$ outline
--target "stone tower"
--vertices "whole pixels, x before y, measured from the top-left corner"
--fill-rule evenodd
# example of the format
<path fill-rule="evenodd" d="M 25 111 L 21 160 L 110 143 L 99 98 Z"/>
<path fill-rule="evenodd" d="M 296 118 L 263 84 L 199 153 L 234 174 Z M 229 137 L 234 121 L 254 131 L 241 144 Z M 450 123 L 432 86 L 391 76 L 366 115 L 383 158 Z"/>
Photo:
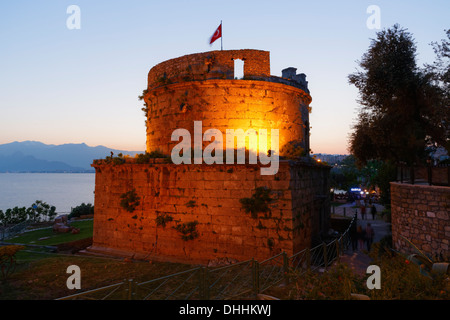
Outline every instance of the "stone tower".
<path fill-rule="evenodd" d="M 253 129 L 259 132 L 263 129 L 279 129 L 280 154 L 291 156 L 279 161 L 279 170 L 273 175 L 260 175 L 261 164 L 175 164 L 163 158 L 106 159 L 93 161 L 96 170 L 95 207 L 93 244 L 88 251 L 147 259 L 202 263 L 221 258 L 240 260 L 254 259 L 263 260 L 283 251 L 291 255 L 320 241 L 320 235 L 328 230 L 329 218 L 329 167 L 314 162 L 308 156 L 302 158 L 295 151 L 299 149 L 309 155 L 309 106 L 311 99 L 304 74 L 296 74 L 296 68 L 288 68 L 282 71 L 282 77 L 270 76 L 269 52 L 257 50 L 230 50 L 193 54 L 165 61 L 153 67 L 148 74 L 148 86 L 143 95 L 147 117 L 147 152 L 157 151 L 168 156 L 178 142 L 171 139 L 172 131 L 181 128 L 194 132 L 194 121 L 203 121 L 203 131 L 214 128 L 224 132 L 228 129 Z M 236 79 L 234 70 L 236 58 L 244 62 L 243 79 Z"/>
<path fill-rule="evenodd" d="M 158 150 L 168 155 L 177 142 L 170 141 L 171 133 L 178 128 L 186 128 L 190 133 L 194 131 L 194 120 L 201 120 L 203 124 L 203 131 L 214 128 L 224 132 L 228 129 L 252 129 L 256 130 L 276 128 L 280 131 L 279 143 L 280 149 L 285 151 L 287 143 L 292 143 L 301 148 L 308 154 L 309 150 L 309 105 L 311 101 L 304 74 L 296 75 L 296 68 L 288 68 L 283 70 L 281 78 L 270 75 L 269 52 L 257 50 L 229 50 L 227 51 L 215 51 L 188 55 L 165 61 L 153 67 L 148 74 L 148 86 L 144 98 L 147 105 L 147 152 Z M 234 71 L 236 59 L 244 61 L 243 79 L 235 79 Z"/>

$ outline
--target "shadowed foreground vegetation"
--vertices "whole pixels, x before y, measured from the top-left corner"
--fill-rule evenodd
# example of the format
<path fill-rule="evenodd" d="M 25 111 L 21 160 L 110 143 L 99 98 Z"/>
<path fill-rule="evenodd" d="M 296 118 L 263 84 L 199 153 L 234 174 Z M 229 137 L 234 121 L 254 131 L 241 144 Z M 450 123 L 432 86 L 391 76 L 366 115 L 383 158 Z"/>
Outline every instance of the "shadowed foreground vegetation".
<path fill-rule="evenodd" d="M 68 254 L 59 254 L 37 249 L 24 248 L 15 254 L 16 269 L 0 282 L 0 300 L 43 300 L 54 299 L 122 282 L 131 279 L 138 283 L 187 270 L 192 269 L 193 265 L 160 262 L 134 261 L 127 259 L 114 259 Z M 450 283 L 447 276 L 432 274 L 428 276 L 421 274 L 417 265 L 377 243 L 371 252 L 372 264 L 378 265 L 381 270 L 381 290 L 369 290 L 366 285 L 367 275 L 360 275 L 343 263 L 336 263 L 323 273 L 313 272 L 300 273 L 288 272 L 288 285 L 272 287 L 263 293 L 282 299 L 297 300 L 343 300 L 355 298 L 352 294 L 366 295 L 375 300 L 450 300 Z M 36 243 L 38 238 L 47 237 L 45 245 L 61 244 L 65 241 L 73 244 L 75 235 L 80 238 L 80 234 L 54 234 L 50 228 L 26 233 L 16 238 L 11 242 Z M 81 290 L 69 290 L 66 285 L 68 277 L 67 268 L 72 265 L 80 266 L 81 273 Z M 78 221 L 78 225 L 87 232 L 84 236 L 92 237 L 92 221 Z M 173 283 L 174 288 L 178 286 L 178 281 L 183 282 L 182 276 Z M 153 299 L 159 299 L 156 294 Z"/>
<path fill-rule="evenodd" d="M 366 282 L 370 274 L 363 276 L 356 273 L 344 263 L 334 264 L 328 271 L 321 274 L 314 272 L 310 272 L 301 275 L 295 272 L 290 274 L 289 286 L 273 288 L 266 292 L 281 299 L 308 300 L 348 300 L 353 299 L 352 294 L 365 295 L 374 300 L 450 300 L 450 281 L 448 275 L 431 274 L 427 276 L 420 273 L 419 266 L 392 251 L 385 251 L 378 243 L 373 246 L 370 256 L 374 259 L 371 264 L 378 265 L 381 271 L 381 288 L 371 290 L 367 288 Z"/>

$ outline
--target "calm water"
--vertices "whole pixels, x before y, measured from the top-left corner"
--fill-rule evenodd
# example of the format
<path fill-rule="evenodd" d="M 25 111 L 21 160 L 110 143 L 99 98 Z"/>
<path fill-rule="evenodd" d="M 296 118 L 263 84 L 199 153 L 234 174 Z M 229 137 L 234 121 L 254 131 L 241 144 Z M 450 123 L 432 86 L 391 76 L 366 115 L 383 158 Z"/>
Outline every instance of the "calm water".
<path fill-rule="evenodd" d="M 37 200 L 41 200 L 51 205 L 55 206 L 58 213 L 69 213 L 71 208 L 79 205 L 84 202 L 94 204 L 95 173 L 0 173 L 0 210 L 5 210 L 16 206 L 23 207 L 29 207 Z"/>

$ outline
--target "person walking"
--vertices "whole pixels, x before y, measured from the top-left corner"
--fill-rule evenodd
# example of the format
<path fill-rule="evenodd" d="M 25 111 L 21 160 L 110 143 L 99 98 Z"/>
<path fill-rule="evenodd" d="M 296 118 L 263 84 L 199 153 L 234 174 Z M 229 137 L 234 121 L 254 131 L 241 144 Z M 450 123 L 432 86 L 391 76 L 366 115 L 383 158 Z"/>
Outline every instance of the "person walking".
<path fill-rule="evenodd" d="M 372 203 L 371 209 L 372 219 L 375 220 L 377 212 L 377 210 L 374 203 L 373 205 Z"/>
<path fill-rule="evenodd" d="M 360 208 L 362 220 L 366 219 L 365 218 L 366 208 L 364 204 L 362 204 Z"/>
<path fill-rule="evenodd" d="M 357 222 L 353 223 L 351 227 L 350 226 L 349 234 L 351 242 L 352 247 L 352 251 L 355 252 L 357 249 L 358 239 L 358 235 L 357 230 L 356 223 Z"/>
<path fill-rule="evenodd" d="M 365 232 L 360 224 L 357 228 L 357 237 L 359 249 L 361 251 L 364 247 L 365 236 Z"/>
<path fill-rule="evenodd" d="M 371 246 L 373 242 L 374 235 L 374 231 L 370 223 L 368 223 L 365 230 L 365 238 L 367 246 L 367 250 L 369 251 L 371 250 Z"/>

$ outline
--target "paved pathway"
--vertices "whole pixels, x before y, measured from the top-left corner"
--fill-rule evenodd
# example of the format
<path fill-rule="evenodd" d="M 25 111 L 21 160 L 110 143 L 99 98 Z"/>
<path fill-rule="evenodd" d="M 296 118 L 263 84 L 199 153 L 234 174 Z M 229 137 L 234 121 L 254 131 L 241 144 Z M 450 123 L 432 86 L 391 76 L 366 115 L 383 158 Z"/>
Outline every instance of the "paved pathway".
<path fill-rule="evenodd" d="M 346 216 L 351 216 L 357 213 L 357 223 L 364 229 L 369 222 L 374 230 L 374 243 L 378 242 L 385 236 L 390 234 L 390 223 L 385 222 L 379 215 L 373 220 L 369 210 L 366 209 L 365 219 L 362 219 L 359 208 L 352 208 L 356 203 L 348 203 L 338 207 L 335 207 L 334 214 L 339 215 L 344 215 L 344 207 Z M 365 253 L 366 249 L 360 250 L 359 248 L 353 252 L 349 247 L 349 251 L 341 258 L 341 262 L 347 263 L 355 272 L 361 275 L 366 275 L 367 268 L 371 263 L 371 258 Z M 376 204 L 378 215 L 383 210 L 383 206 Z"/>

